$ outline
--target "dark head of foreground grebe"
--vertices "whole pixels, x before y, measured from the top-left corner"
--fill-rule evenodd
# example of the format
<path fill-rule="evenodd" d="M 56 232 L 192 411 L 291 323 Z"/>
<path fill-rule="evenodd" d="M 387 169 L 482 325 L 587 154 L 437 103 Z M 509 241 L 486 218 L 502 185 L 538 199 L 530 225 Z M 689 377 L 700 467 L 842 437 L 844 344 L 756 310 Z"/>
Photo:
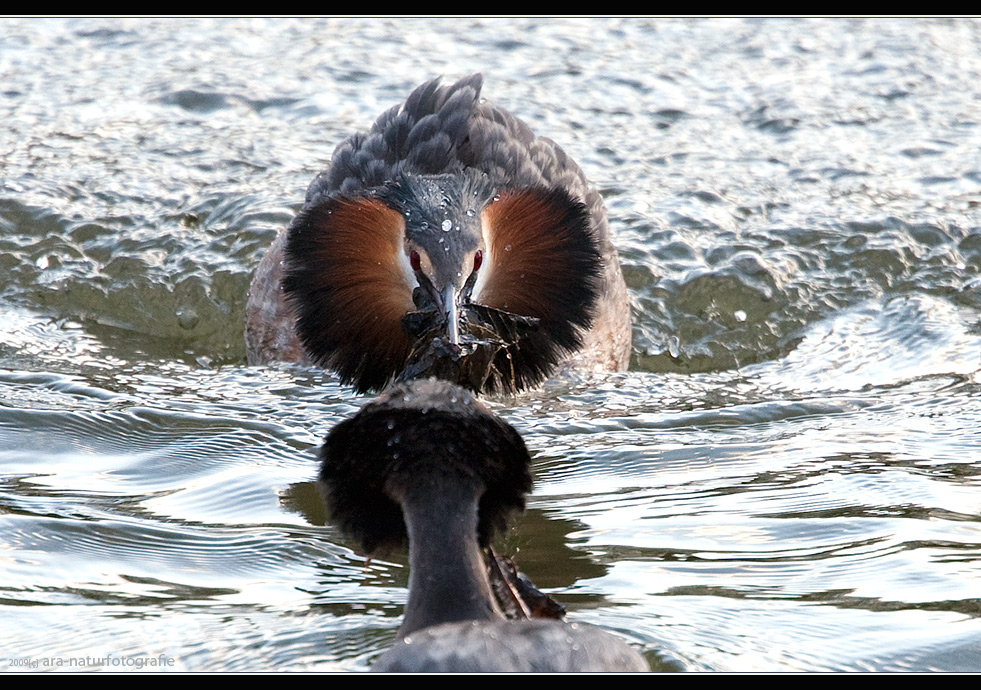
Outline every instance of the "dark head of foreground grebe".
<path fill-rule="evenodd" d="M 252 283 L 247 310 L 246 340 L 249 363 L 283 360 L 313 363 L 331 369 L 361 392 L 380 389 L 393 380 L 435 375 L 475 391 L 519 390 L 539 383 L 566 362 L 579 369 L 613 371 L 625 369 L 630 352 L 630 324 L 626 290 L 601 199 L 576 164 L 553 141 L 535 136 L 521 120 L 479 98 L 483 79 L 478 73 L 448 86 L 433 80 L 413 90 L 406 102 L 382 114 L 368 132 L 354 135 L 336 147 L 330 166 L 309 187 L 303 209 L 267 252 Z"/>
<path fill-rule="evenodd" d="M 398 643 L 381 657 L 372 670 L 389 671 L 494 672 L 648 671 L 644 658 L 618 638 L 592 626 L 544 619 L 506 620 L 493 595 L 481 549 L 506 527 L 509 516 L 524 508 L 524 497 L 531 485 L 528 452 L 519 434 L 462 388 L 433 378 L 397 384 L 351 418 L 333 427 L 322 448 L 321 486 L 333 520 L 369 553 L 409 541 L 409 595 Z"/>

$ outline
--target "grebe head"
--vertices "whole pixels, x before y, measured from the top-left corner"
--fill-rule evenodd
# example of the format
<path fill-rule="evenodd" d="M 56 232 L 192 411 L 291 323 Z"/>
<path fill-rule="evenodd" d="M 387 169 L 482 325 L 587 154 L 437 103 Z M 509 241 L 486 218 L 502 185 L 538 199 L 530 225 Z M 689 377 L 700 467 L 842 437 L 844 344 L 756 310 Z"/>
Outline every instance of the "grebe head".
<path fill-rule="evenodd" d="M 520 435 L 462 388 L 430 378 L 397 384 L 353 417 L 333 427 L 322 448 L 321 486 L 333 520 L 370 554 L 408 540 L 410 564 L 409 597 L 399 635 L 400 641 L 379 660 L 372 670 L 395 671 L 648 671 L 642 657 L 618 638 L 591 626 L 542 619 L 506 620 L 493 595 L 481 548 L 506 527 L 508 517 L 524 507 L 524 495 L 530 488 L 529 455 Z"/>
<path fill-rule="evenodd" d="M 438 89 L 433 81 L 416 90 L 404 106 L 384 114 L 370 132 L 339 147 L 329 173 L 310 189 L 307 204 L 291 225 L 286 239 L 284 290 L 294 309 L 299 338 L 310 357 L 362 391 L 379 390 L 409 368 L 418 376 L 433 373 L 474 390 L 521 389 L 541 382 L 563 358 L 579 349 L 594 318 L 605 261 L 596 231 L 594 214 L 565 182 L 578 166 L 549 148 L 550 174 L 528 172 L 540 141 L 509 118 L 510 128 L 476 116 L 479 77 Z M 429 364 L 444 355 L 461 359 L 478 355 L 455 376 Z"/>
<path fill-rule="evenodd" d="M 529 456 L 520 435 L 465 390 L 435 379 L 400 383 L 366 406 L 354 417 L 333 427 L 322 448 L 321 486 L 331 517 L 345 533 L 359 540 L 366 553 L 383 552 L 408 540 L 410 547 L 410 594 L 400 635 L 440 623 L 465 620 L 489 620 L 503 618 L 490 589 L 482 548 L 506 526 L 509 515 L 524 508 L 524 494 L 530 489 Z"/>
<path fill-rule="evenodd" d="M 511 515 L 524 509 L 524 495 L 531 489 L 530 456 L 520 435 L 466 390 L 443 381 L 428 379 L 395 384 L 349 419 L 334 426 L 321 448 L 321 487 L 332 519 L 345 533 L 359 541 L 366 554 L 381 553 L 405 543 L 413 526 L 405 506 L 418 504 L 439 512 L 461 514 L 460 503 L 473 500 L 473 513 L 459 518 L 472 523 L 461 539 L 485 546 L 505 528 Z M 443 520 L 435 518 L 435 533 L 445 533 L 444 523 L 457 523 L 457 518 Z"/>

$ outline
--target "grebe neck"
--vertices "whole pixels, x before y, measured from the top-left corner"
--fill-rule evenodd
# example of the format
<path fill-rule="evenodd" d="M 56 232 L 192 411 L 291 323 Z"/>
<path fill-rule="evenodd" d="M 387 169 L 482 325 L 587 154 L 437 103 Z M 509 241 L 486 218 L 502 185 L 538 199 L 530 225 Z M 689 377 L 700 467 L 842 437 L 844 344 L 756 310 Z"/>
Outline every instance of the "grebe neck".
<path fill-rule="evenodd" d="M 472 488 L 444 477 L 420 479 L 419 485 L 407 489 L 401 499 L 409 540 L 410 566 L 408 602 L 399 636 L 442 623 L 475 620 L 491 620 L 504 618 L 493 597 L 482 553 L 477 539 L 479 498 L 484 488 Z"/>

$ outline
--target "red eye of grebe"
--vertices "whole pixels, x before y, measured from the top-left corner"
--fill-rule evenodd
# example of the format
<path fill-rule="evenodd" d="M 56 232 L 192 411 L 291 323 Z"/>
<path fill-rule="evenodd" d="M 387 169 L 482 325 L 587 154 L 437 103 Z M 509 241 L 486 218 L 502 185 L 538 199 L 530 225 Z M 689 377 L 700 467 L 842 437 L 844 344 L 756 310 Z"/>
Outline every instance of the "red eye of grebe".
<path fill-rule="evenodd" d="M 480 267 L 482 263 L 482 250 L 477 250 L 474 256 L 473 265 L 473 271 L 477 271 Z"/>
<path fill-rule="evenodd" d="M 421 259 L 419 253 L 414 250 L 410 252 L 410 264 L 413 270 L 417 271 L 421 270 Z"/>

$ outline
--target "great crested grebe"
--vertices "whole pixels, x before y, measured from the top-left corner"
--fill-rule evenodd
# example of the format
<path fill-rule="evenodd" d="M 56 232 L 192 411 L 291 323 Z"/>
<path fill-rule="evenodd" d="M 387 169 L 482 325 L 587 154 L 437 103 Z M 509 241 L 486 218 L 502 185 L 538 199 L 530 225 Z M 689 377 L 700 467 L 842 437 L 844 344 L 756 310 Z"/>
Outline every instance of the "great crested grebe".
<path fill-rule="evenodd" d="M 538 384 L 562 364 L 582 370 L 613 371 L 625 369 L 630 353 L 630 317 L 625 285 L 600 195 L 589 186 L 579 166 L 548 138 L 536 137 L 523 121 L 479 98 L 483 76 L 476 74 L 447 86 L 434 79 L 416 88 L 404 103 L 384 112 L 368 131 L 349 137 L 336 148 L 329 167 L 310 184 L 303 209 L 265 255 L 252 282 L 247 308 L 246 345 L 250 364 L 280 360 L 313 363 L 331 369 L 362 392 L 381 389 L 392 380 L 434 374 L 474 390 L 517 390 Z"/>
<path fill-rule="evenodd" d="M 528 452 L 519 434 L 464 389 L 444 381 L 429 379 L 398 383 L 329 432 L 321 451 L 320 485 L 333 520 L 369 553 L 409 541 L 409 595 L 398 641 L 371 669 L 380 671 L 513 672 L 648 671 L 647 661 L 620 639 L 594 626 L 539 619 L 505 620 L 493 596 L 481 549 L 506 527 L 509 516 L 524 508 L 524 497 L 531 485 Z"/>

